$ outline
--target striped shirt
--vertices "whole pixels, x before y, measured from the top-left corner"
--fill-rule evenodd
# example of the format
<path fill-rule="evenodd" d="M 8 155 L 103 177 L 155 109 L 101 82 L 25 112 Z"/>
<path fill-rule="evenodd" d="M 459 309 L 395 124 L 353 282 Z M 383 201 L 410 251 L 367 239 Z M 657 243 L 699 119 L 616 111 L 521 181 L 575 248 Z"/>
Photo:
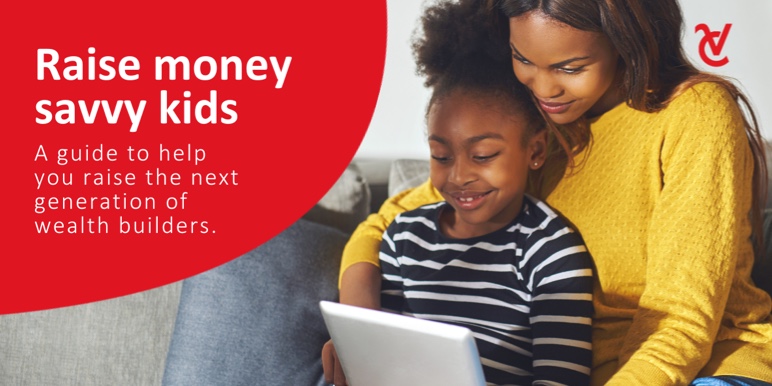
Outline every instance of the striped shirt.
<path fill-rule="evenodd" d="M 439 230 L 439 217 L 444 207 L 453 210 L 444 202 L 424 206 L 397 216 L 384 234 L 380 252 L 382 275 L 382 304 L 384 309 L 420 318 L 444 322 L 469 328 L 475 337 L 487 383 L 501 385 L 588 385 L 591 365 L 592 262 L 580 236 L 567 226 L 565 221 L 543 202 L 526 195 L 522 210 L 510 224 L 490 234 L 467 239 L 454 239 L 444 236 Z"/>

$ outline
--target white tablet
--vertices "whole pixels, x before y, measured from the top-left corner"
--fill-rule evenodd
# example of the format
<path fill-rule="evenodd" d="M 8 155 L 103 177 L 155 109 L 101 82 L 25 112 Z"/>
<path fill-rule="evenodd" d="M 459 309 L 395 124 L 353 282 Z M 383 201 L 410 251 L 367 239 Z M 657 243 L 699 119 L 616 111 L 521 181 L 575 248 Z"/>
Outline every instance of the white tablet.
<path fill-rule="evenodd" d="M 354 386 L 418 385 L 425 386 L 467 386 L 486 385 L 477 349 L 471 331 L 467 328 L 379 311 L 322 301 L 320 307 L 328 330 L 331 336 L 349 385 Z"/>

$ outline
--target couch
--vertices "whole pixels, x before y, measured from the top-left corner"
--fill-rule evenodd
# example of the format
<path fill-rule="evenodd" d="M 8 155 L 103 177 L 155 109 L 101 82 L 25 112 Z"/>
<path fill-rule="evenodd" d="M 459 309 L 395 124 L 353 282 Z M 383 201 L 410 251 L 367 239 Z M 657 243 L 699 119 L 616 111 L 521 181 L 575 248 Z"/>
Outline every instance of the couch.
<path fill-rule="evenodd" d="M 181 281 L 124 297 L 82 305 L 38 312 L 0 316 L 0 385 L 143 385 L 160 385 L 180 297 Z M 318 204 L 305 215 L 306 219 L 334 226 L 348 233 L 371 212 L 376 211 L 385 198 L 427 180 L 429 162 L 416 160 L 380 161 L 355 160 Z M 771 229 L 771 215 L 765 225 L 767 235 Z M 772 271 L 772 263 L 767 259 L 767 272 Z"/>

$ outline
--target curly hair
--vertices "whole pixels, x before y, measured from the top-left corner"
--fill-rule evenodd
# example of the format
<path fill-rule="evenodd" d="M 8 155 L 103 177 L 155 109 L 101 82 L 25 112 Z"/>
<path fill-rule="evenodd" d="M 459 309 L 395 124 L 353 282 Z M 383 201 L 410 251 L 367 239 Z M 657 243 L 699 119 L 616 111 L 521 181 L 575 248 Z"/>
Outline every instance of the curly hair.
<path fill-rule="evenodd" d="M 421 20 L 422 34 L 417 34 L 413 41 L 413 51 L 417 67 L 417 73 L 425 78 L 425 85 L 433 90 L 427 111 L 434 105 L 453 92 L 460 90 L 486 97 L 494 97 L 507 113 L 524 117 L 528 123 L 524 136 L 527 138 L 545 128 L 543 120 L 537 108 L 530 100 L 530 94 L 526 87 L 518 81 L 513 72 L 508 45 L 508 34 L 495 25 L 494 13 L 483 1 L 475 0 L 446 1 L 439 2 L 427 8 Z"/>

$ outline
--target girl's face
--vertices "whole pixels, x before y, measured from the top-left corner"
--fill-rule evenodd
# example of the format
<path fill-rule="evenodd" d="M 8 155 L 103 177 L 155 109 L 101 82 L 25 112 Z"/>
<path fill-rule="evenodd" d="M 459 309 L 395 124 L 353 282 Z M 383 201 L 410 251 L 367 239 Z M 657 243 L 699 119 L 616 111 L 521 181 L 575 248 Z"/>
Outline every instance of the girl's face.
<path fill-rule="evenodd" d="M 523 144 L 523 135 L 527 122 L 520 116 L 513 116 L 511 110 L 501 106 L 505 102 L 494 96 L 488 97 L 458 89 L 432 106 L 428 116 L 428 129 L 430 149 L 432 158 L 430 171 L 432 183 L 454 210 L 444 211 L 441 223 L 442 232 L 450 237 L 465 238 L 480 236 L 502 228 L 514 220 L 521 208 L 529 170 L 538 168 L 543 164 L 546 153 L 546 129 Z"/>
<path fill-rule="evenodd" d="M 604 34 L 580 30 L 554 20 L 538 11 L 533 11 L 510 19 L 510 42 L 513 58 L 513 67 L 517 78 L 529 88 L 538 100 L 541 108 L 555 123 L 562 124 L 573 122 L 585 114 L 589 117 L 597 116 L 606 112 L 624 100 L 624 95 L 619 83 L 622 74 L 618 70 L 618 53 Z"/>

